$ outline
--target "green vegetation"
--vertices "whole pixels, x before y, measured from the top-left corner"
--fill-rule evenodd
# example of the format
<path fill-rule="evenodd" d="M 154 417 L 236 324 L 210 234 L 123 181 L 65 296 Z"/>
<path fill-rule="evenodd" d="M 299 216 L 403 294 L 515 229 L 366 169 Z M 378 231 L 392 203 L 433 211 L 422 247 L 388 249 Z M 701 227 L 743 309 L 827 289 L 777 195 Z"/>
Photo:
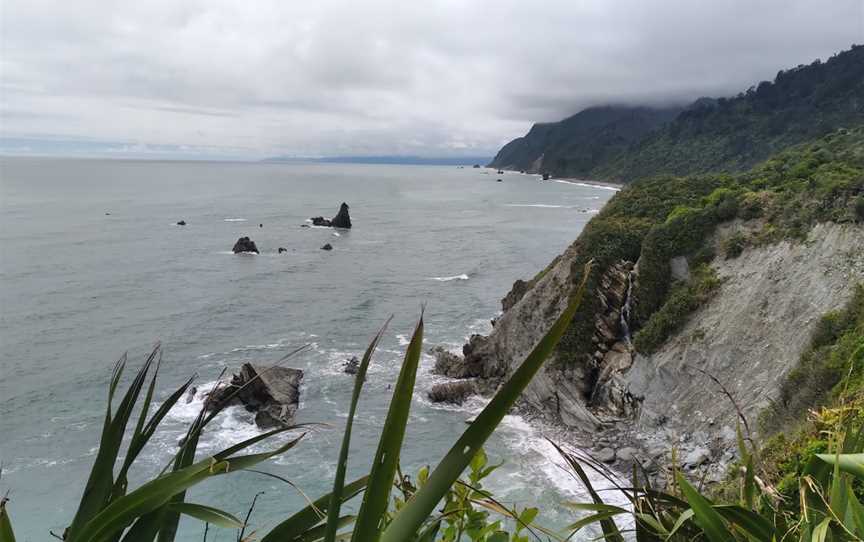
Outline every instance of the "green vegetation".
<path fill-rule="evenodd" d="M 743 171 L 775 154 L 796 145 L 816 139 L 841 128 L 850 128 L 864 123 L 864 113 L 859 105 L 864 97 L 864 46 L 855 46 L 823 62 L 818 61 L 779 72 L 773 81 L 764 81 L 732 98 L 701 98 L 683 110 L 616 107 L 589 108 L 560 122 L 535 125 L 526 136 L 513 140 L 500 150 L 490 166 L 530 171 L 542 156 L 541 171 L 558 176 L 614 180 L 627 182 L 658 175 L 686 175 Z"/>
<path fill-rule="evenodd" d="M 798 365 L 782 383 L 778 400 L 762 414 L 760 421 L 763 433 L 770 436 L 764 447 L 763 464 L 766 480 L 775 485 L 782 496 L 791 500 L 797 491 L 797 479 L 802 475 L 809 455 L 827 450 L 830 443 L 826 437 L 837 422 L 838 413 L 852 417 L 856 423 L 864 423 L 864 285 L 858 285 L 853 297 L 843 309 L 829 313 L 821 319 L 811 339 L 811 343 Z"/>
<path fill-rule="evenodd" d="M 815 61 L 810 64 L 779 72 L 773 82 L 764 81 L 733 98 L 699 99 L 672 122 L 651 134 L 614 160 L 595 168 L 593 177 L 615 179 L 626 181 L 659 174 L 687 175 L 697 173 L 744 170 L 778 152 L 795 145 L 818 138 L 837 129 L 856 126 L 864 122 L 864 114 L 857 105 L 864 96 L 864 46 L 853 46 L 850 50 L 837 54 L 825 62 Z"/>
<path fill-rule="evenodd" d="M 577 252 L 572 271 L 576 281 L 582 278 L 581 269 L 590 257 L 595 261 L 599 272 L 589 278 L 589 289 L 596 288 L 600 273 L 619 260 L 639 261 L 639 277 L 636 285 L 633 330 L 646 329 L 636 347 L 647 352 L 655 350 L 673 329 L 679 329 L 688 315 L 710 298 L 711 282 L 703 283 L 704 274 L 694 273 L 698 283 L 690 288 L 677 287 L 670 279 L 670 258 L 686 255 L 691 268 L 696 269 L 714 258 L 714 248 L 708 241 L 719 224 L 735 219 L 752 222 L 753 233 L 728 240 L 721 247 L 726 257 L 734 257 L 748 245 L 803 239 L 814 224 L 826 221 L 839 223 L 861 221 L 857 209 L 858 201 L 864 194 L 864 128 L 836 131 L 812 143 L 788 150 L 744 173 L 677 177 L 657 177 L 636 182 L 619 192 L 585 228 L 575 243 Z M 559 359 L 564 363 L 584 363 L 592 351 L 593 315 L 598 309 L 596 297 L 589 296 L 559 345 Z"/>
<path fill-rule="evenodd" d="M 551 172 L 559 176 L 573 176 L 588 175 L 594 168 L 615 158 L 663 124 L 670 121 L 680 112 L 681 108 L 656 109 L 645 107 L 608 106 L 588 108 L 559 122 L 535 124 L 526 135 L 510 142 L 499 151 L 489 166 L 495 168 L 503 168 L 535 172 Z M 542 161 L 542 171 L 536 171 L 536 165 Z"/>
<path fill-rule="evenodd" d="M 622 529 L 615 524 L 615 517 L 629 516 L 638 541 L 658 542 L 662 541 L 681 542 L 699 540 L 714 542 L 773 542 L 788 540 L 813 542 L 862 540 L 864 536 L 864 507 L 861 503 L 864 474 L 864 443 L 861 427 L 849 416 L 839 413 L 826 437 L 826 453 L 809 453 L 796 483 L 796 498 L 784 499 L 758 476 L 760 451 L 747 444 L 747 438 L 739 432 L 739 444 L 742 467 L 736 495 L 726 499 L 714 501 L 689 483 L 674 462 L 670 467 L 671 485 L 665 489 L 652 487 L 640 481 L 638 473 L 634 471 L 631 487 L 621 487 L 614 474 L 589 457 L 578 457 L 562 452 L 569 465 L 589 489 L 595 502 L 570 504 L 572 508 L 589 514 L 570 526 L 574 533 L 590 525 L 599 525 L 604 533 L 600 539 L 620 541 Z M 586 465 L 606 477 L 630 502 L 629 508 L 604 503 L 583 473 L 581 465 Z"/>
<path fill-rule="evenodd" d="M 634 336 L 634 346 L 640 352 L 647 354 L 653 353 L 658 348 L 671 336 L 682 328 L 688 316 L 712 297 L 716 292 L 721 282 L 711 267 L 703 263 L 692 274 L 690 282 L 678 284 L 671 291 L 668 299 L 658 311 L 649 319 L 647 324 Z"/>

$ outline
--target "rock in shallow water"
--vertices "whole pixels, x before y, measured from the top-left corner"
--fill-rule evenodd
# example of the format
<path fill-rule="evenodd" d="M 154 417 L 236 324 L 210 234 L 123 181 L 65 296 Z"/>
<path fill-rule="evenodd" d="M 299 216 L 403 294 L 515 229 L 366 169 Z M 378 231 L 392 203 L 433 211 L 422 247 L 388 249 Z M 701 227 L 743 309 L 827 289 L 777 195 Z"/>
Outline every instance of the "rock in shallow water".
<path fill-rule="evenodd" d="M 352 225 L 349 214 L 349 206 L 343 202 L 340 206 L 340 208 L 336 216 L 329 220 L 321 216 L 313 217 L 310 219 L 313 225 L 317 226 L 350 229 Z"/>
<path fill-rule="evenodd" d="M 469 380 L 442 383 L 434 385 L 427 394 L 428 399 L 435 403 L 446 403 L 460 405 L 469 397 L 476 394 L 476 388 L 474 382 Z"/>
<path fill-rule="evenodd" d="M 241 368 L 240 373 L 233 376 L 230 384 L 214 392 L 213 404 L 226 406 L 242 404 L 249 411 L 256 412 L 255 421 L 260 428 L 267 428 L 291 425 L 299 404 L 300 386 L 303 376 L 303 370 L 276 366 L 262 366 L 245 363 Z"/>
<path fill-rule="evenodd" d="M 242 253 L 253 253 L 258 254 L 259 252 L 254 242 L 248 237 L 240 237 L 232 249 L 235 254 Z"/>

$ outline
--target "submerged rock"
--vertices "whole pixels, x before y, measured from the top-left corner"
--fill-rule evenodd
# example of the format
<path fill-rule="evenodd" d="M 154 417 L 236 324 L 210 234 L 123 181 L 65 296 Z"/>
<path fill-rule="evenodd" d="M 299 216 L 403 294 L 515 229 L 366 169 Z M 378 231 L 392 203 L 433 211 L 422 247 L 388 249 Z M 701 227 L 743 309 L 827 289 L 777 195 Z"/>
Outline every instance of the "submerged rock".
<path fill-rule="evenodd" d="M 477 390 L 473 381 L 469 380 L 463 380 L 454 382 L 440 383 L 433 386 L 427 394 L 427 398 L 434 403 L 446 403 L 460 405 L 468 398 L 476 394 Z"/>
<path fill-rule="evenodd" d="M 329 243 L 327 243 L 320 248 L 323 250 L 329 251 L 333 249 L 332 245 Z"/>
<path fill-rule="evenodd" d="M 283 247 L 279 247 L 278 249 L 278 253 L 280 254 L 288 251 L 287 250 L 287 249 Z"/>
<path fill-rule="evenodd" d="M 235 254 L 242 253 L 259 253 L 258 249 L 254 242 L 248 237 L 240 237 L 232 249 Z"/>
<path fill-rule="evenodd" d="M 256 412 L 255 421 L 260 428 L 267 428 L 291 425 L 298 406 L 300 393 L 299 389 L 303 376 L 302 370 L 277 366 L 261 366 L 245 363 L 238 374 L 233 375 L 230 384 L 215 391 L 212 400 L 217 407 L 241 404 L 249 411 Z"/>
<path fill-rule="evenodd" d="M 184 221 L 186 220 L 181 220 L 177 222 L 176 225 L 181 226 L 185 226 L 188 224 Z"/>

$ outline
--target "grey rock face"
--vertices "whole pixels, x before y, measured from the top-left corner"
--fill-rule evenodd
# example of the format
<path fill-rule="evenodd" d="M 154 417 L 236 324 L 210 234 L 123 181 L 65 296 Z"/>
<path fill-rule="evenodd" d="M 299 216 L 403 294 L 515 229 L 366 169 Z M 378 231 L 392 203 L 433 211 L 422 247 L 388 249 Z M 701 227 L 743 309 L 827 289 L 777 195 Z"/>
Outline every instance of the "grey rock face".
<path fill-rule="evenodd" d="M 291 424 L 299 404 L 300 386 L 303 376 L 303 370 L 276 366 L 261 366 L 245 363 L 238 374 L 234 375 L 230 384 L 214 392 L 213 401 L 216 405 L 242 404 L 249 411 L 256 412 L 255 420 L 258 427 L 267 428 L 281 425 L 286 426 Z"/>
<path fill-rule="evenodd" d="M 510 291 L 501 301 L 502 309 L 505 312 L 509 310 L 517 303 L 518 303 L 529 289 L 529 283 L 521 279 L 515 281 Z"/>
<path fill-rule="evenodd" d="M 691 315 L 684 327 L 651 356 L 635 355 L 632 369 L 623 377 L 630 393 L 642 399 L 638 428 L 648 430 L 655 419 L 666 417 L 669 428 L 679 434 L 694 434 L 703 430 L 710 438 L 719 438 L 729 450 L 735 448 L 734 430 L 737 416 L 736 409 L 707 374 L 717 378 L 738 402 L 748 419 L 754 420 L 778 393 L 780 384 L 797 363 L 809 343 L 812 330 L 822 315 L 844 305 L 854 292 L 853 285 L 864 281 L 864 227 L 826 223 L 814 226 L 805 242 L 784 242 L 746 249 L 737 259 L 715 259 L 712 265 L 723 282 L 718 293 L 704 306 Z M 717 242 L 740 229 L 730 224 L 717 235 Z"/>

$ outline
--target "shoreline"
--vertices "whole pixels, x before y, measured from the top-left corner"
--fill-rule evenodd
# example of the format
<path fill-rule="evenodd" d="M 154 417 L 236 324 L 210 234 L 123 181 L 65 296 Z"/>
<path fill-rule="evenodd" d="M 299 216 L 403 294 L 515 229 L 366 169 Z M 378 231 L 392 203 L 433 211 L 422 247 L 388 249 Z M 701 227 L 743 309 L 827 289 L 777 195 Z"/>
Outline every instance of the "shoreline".
<path fill-rule="evenodd" d="M 584 179 L 568 177 L 566 178 L 550 178 L 545 182 L 552 181 L 561 182 L 578 185 L 611 189 L 617 191 L 622 190 L 626 185 L 623 183 L 619 183 L 607 181 L 588 180 Z"/>
<path fill-rule="evenodd" d="M 627 184 L 618 182 L 595 180 L 572 177 L 551 177 L 544 182 L 552 181 L 585 186 L 612 189 L 616 191 L 619 191 L 624 188 Z M 542 181 L 542 174 L 536 173 L 523 173 L 517 170 L 503 169 L 501 171 L 523 175 L 540 177 Z M 487 167 L 485 169 L 497 170 L 499 169 Z"/>

